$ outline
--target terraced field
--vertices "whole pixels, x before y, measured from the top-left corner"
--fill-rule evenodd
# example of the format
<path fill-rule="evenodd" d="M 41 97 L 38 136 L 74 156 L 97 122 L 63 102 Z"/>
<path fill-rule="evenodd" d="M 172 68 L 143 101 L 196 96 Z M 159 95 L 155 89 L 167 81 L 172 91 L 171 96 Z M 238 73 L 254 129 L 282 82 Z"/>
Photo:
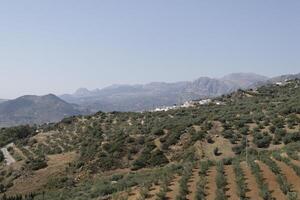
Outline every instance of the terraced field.
<path fill-rule="evenodd" d="M 163 192 L 163 184 L 162 180 L 158 181 L 158 182 L 153 179 L 153 183 L 146 189 L 143 187 L 136 186 L 130 189 L 127 195 L 121 194 L 113 198 L 115 199 L 125 199 L 133 200 L 146 199 L 151 200 L 162 199 L 174 199 L 183 198 L 189 200 L 197 199 L 197 195 L 202 192 L 199 189 L 199 183 L 205 179 L 206 183 L 203 192 L 206 200 L 212 200 L 219 199 L 218 195 L 218 184 L 216 183 L 218 172 L 214 163 L 209 167 L 205 176 L 201 176 L 200 164 L 196 162 L 193 166 L 191 173 L 186 184 L 187 193 L 185 197 L 180 197 L 183 185 L 180 184 L 183 177 L 183 170 L 179 171 L 179 174 L 172 175 L 167 184 L 167 189 Z M 276 174 L 271 170 L 269 166 L 259 159 L 253 160 L 257 165 L 259 167 L 263 182 L 267 184 L 268 191 L 273 199 L 289 199 L 291 195 L 296 197 L 296 194 L 300 194 L 300 177 L 295 170 L 299 167 L 299 161 L 291 158 L 286 154 L 284 154 L 285 156 L 280 158 L 288 159 L 290 164 L 297 167 L 294 168 L 282 161 L 280 161 L 270 156 L 270 159 L 276 163 L 280 169 L 280 172 L 286 177 L 287 183 L 291 186 L 291 190 L 287 193 L 285 193 L 281 190 L 281 186 Z M 59 172 L 60 167 L 64 167 L 69 162 L 74 159 L 75 153 L 69 152 L 69 153 L 49 155 L 48 167 L 46 169 L 38 170 L 31 176 L 32 182 L 38 183 L 35 185 L 22 185 L 22 181 L 17 179 L 14 183 L 14 186 L 6 194 L 13 194 L 15 191 L 27 193 L 47 183 L 42 181 L 45 180 L 57 172 Z M 240 160 L 240 166 L 243 172 L 244 173 L 240 175 L 245 177 L 245 185 L 247 189 L 245 194 L 248 199 L 258 200 L 263 198 L 261 189 L 257 179 L 250 166 L 245 163 L 247 162 Z M 224 165 L 224 175 L 227 181 L 224 186 L 225 190 L 225 198 L 230 199 L 237 200 L 241 198 L 239 190 L 239 186 L 237 180 L 238 178 L 235 173 L 234 167 L 231 163 Z M 16 163 L 22 163 L 28 153 L 27 151 L 23 151 L 16 146 L 14 148 L 15 155 L 22 154 L 21 159 Z M 53 172 L 49 173 L 50 167 Z"/>

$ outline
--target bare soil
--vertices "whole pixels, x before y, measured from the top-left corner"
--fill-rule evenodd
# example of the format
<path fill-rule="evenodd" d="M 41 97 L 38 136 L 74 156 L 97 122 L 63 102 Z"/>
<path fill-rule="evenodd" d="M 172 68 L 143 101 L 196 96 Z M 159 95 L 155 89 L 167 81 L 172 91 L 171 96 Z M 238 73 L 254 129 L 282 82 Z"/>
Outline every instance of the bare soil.
<path fill-rule="evenodd" d="M 34 172 L 31 174 L 24 175 L 20 177 L 14 181 L 14 186 L 9 189 L 7 193 L 8 195 L 19 194 L 28 194 L 36 191 L 46 185 L 49 179 L 55 177 L 59 177 L 64 171 L 66 166 L 75 159 L 77 155 L 76 154 L 75 152 L 69 152 L 69 153 L 53 155 L 48 156 L 49 161 L 48 162 L 47 161 L 48 167 L 39 170 Z"/>
<path fill-rule="evenodd" d="M 294 171 L 294 170 L 284 163 L 282 162 L 280 162 L 274 159 L 274 160 L 282 171 L 282 173 L 286 176 L 288 183 L 292 184 L 293 188 L 293 190 L 299 194 L 300 194 L 300 179 Z"/>
<path fill-rule="evenodd" d="M 295 165 L 299 166 L 300 168 L 300 161 L 299 160 L 295 160 L 291 159 L 291 162 Z"/>
<path fill-rule="evenodd" d="M 281 200 L 286 199 L 285 196 L 280 189 L 280 187 L 276 179 L 276 177 L 274 173 L 270 170 L 268 166 L 263 163 L 257 160 L 258 166 L 259 164 L 261 171 L 262 169 L 263 177 L 268 184 L 269 188 L 272 193 L 272 197 L 276 199 Z"/>
<path fill-rule="evenodd" d="M 196 193 L 197 189 L 197 184 L 199 180 L 200 176 L 199 175 L 199 169 L 193 169 L 193 172 L 188 184 L 188 188 L 189 194 L 187 195 L 187 199 L 190 200 L 194 200 L 195 198 Z"/>
<path fill-rule="evenodd" d="M 179 193 L 179 182 L 181 177 L 177 175 L 176 175 L 174 179 L 172 181 L 169 186 L 169 190 L 166 195 L 166 199 L 171 200 L 177 199 L 176 198 L 176 197 Z"/>
<path fill-rule="evenodd" d="M 219 161 L 225 158 L 232 157 L 236 156 L 232 150 L 233 145 L 228 140 L 221 136 L 215 135 L 213 138 L 214 142 L 213 144 L 205 143 L 203 143 L 203 147 L 204 153 L 207 158 L 211 160 Z M 214 153 L 214 149 L 217 148 L 218 148 L 221 155 L 217 156 Z"/>
<path fill-rule="evenodd" d="M 194 144 L 195 150 L 195 155 L 199 158 L 197 159 L 201 159 L 205 157 L 205 154 L 203 146 L 203 142 L 199 141 L 198 141 Z"/>
<path fill-rule="evenodd" d="M 246 183 L 249 190 L 246 194 L 246 195 L 249 199 L 258 200 L 262 200 L 262 199 L 259 194 L 259 189 L 257 185 L 256 180 L 251 171 L 250 167 L 247 166 L 246 162 L 242 162 L 241 165 L 241 167 L 245 175 L 246 179 Z"/>
<path fill-rule="evenodd" d="M 227 178 L 227 184 L 228 182 L 227 189 L 228 189 L 226 193 L 226 194 L 230 200 L 239 200 L 239 198 L 237 194 L 237 188 L 235 175 L 232 165 L 228 166 L 224 166 L 224 168 L 225 174 Z"/>
<path fill-rule="evenodd" d="M 221 133 L 224 129 L 222 126 L 222 123 L 219 121 L 213 121 L 212 124 L 213 125 L 211 129 L 210 131 L 209 129 L 209 133 L 212 135 L 220 135 Z"/>
<path fill-rule="evenodd" d="M 21 156 L 24 160 L 27 159 L 27 158 L 21 150 L 15 145 L 14 144 L 14 149 L 17 154 Z"/>
<path fill-rule="evenodd" d="M 153 185 L 150 189 L 146 199 L 149 200 L 155 200 L 156 199 L 156 195 L 158 194 L 160 190 L 160 186 L 158 185 Z"/>
<path fill-rule="evenodd" d="M 131 188 L 133 189 L 129 192 L 128 196 L 128 200 L 135 200 L 139 199 L 140 195 L 139 189 L 136 187 L 135 188 Z"/>
<path fill-rule="evenodd" d="M 206 189 L 207 198 L 205 199 L 210 200 L 215 200 L 216 196 L 216 191 L 217 187 L 216 182 L 216 176 L 217 174 L 216 167 L 212 167 L 208 172 L 207 179 L 208 181 Z"/>

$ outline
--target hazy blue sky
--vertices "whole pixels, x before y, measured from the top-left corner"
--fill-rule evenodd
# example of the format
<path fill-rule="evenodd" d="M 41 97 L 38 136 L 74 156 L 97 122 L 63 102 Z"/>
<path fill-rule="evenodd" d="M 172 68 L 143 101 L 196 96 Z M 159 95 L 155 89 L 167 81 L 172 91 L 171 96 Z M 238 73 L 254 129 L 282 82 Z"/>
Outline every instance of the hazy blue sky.
<path fill-rule="evenodd" d="M 58 94 L 75 91 L 78 87 L 99 88 L 115 83 L 143 83 L 153 81 L 165 81 L 170 82 L 184 80 L 190 80 L 203 76 L 219 77 L 232 72 L 254 72 L 270 76 L 288 73 L 300 72 L 300 0 L 204 0 L 76 0 L 0 0 L 0 98 L 11 98 L 26 94 L 45 94 L 50 92 Z"/>

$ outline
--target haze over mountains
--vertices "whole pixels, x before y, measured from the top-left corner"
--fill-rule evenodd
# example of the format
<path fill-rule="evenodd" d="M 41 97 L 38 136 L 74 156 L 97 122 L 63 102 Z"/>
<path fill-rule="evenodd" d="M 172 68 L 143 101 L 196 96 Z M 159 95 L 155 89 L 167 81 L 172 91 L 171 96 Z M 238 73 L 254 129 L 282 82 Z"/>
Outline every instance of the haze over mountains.
<path fill-rule="evenodd" d="M 2 103 L 8 100 L 3 99 L 0 99 L 0 103 Z"/>
<path fill-rule="evenodd" d="M 102 89 L 98 89 L 90 91 L 84 88 L 79 89 L 73 94 L 68 94 L 60 96 L 63 99 L 68 102 L 78 104 L 86 107 L 93 111 L 103 110 L 104 111 L 140 111 L 152 109 L 156 107 L 183 103 L 184 101 L 209 97 L 213 97 L 232 92 L 240 88 L 247 88 L 258 82 L 264 82 L 268 80 L 268 77 L 263 76 L 252 73 L 234 73 L 218 79 L 216 78 L 202 77 L 192 81 L 170 83 L 156 82 L 143 85 L 115 85 Z"/>
<path fill-rule="evenodd" d="M 24 124 L 38 124 L 50 122 L 56 122 L 66 117 L 81 114 L 88 114 L 99 111 L 139 111 L 150 110 L 157 107 L 174 105 L 183 103 L 185 101 L 218 96 L 229 93 L 241 88 L 242 89 L 259 86 L 264 84 L 277 82 L 288 79 L 300 78 L 300 74 L 291 75 L 287 75 L 271 78 L 251 73 L 235 73 L 219 78 L 202 77 L 192 81 L 177 82 L 173 83 L 155 82 L 143 85 L 113 85 L 102 89 L 90 90 L 83 88 L 79 89 L 73 94 L 66 94 L 59 97 L 52 94 L 43 96 L 32 96 L 34 95 L 23 96 L 13 100 L 0 100 L 0 127 Z"/>

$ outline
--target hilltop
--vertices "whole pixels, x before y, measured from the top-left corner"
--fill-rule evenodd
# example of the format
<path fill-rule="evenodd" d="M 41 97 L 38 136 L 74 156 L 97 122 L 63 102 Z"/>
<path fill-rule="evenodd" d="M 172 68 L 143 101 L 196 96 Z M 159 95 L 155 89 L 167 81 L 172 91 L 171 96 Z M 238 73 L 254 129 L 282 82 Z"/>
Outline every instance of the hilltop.
<path fill-rule="evenodd" d="M 57 122 L 61 120 L 66 117 L 74 115 L 78 115 L 82 113 L 76 106 L 68 103 L 62 100 L 53 94 L 42 96 L 37 96 L 31 95 L 23 96 L 13 100 L 7 100 L 1 103 L 0 104 L 0 127 L 21 125 L 22 124 L 40 124 L 48 122 Z"/>
<path fill-rule="evenodd" d="M 156 197 L 168 197 L 174 200 L 176 196 L 192 199 L 196 195 L 211 199 L 220 198 L 226 196 L 239 198 L 246 197 L 253 199 L 276 197 L 295 196 L 298 191 L 299 179 L 294 179 L 293 175 L 300 176 L 299 170 L 300 134 L 300 81 L 296 80 L 263 86 L 256 89 L 242 90 L 215 98 L 208 104 L 176 109 L 165 112 L 149 112 L 137 113 L 127 112 L 97 113 L 93 115 L 67 118 L 56 124 L 30 127 L 26 126 L 2 129 L 0 134 L 2 146 L 11 142 L 15 144 L 9 151 L 16 158 L 17 162 L 8 167 L 3 163 L 0 169 L 2 189 L 7 195 L 36 193 L 36 199 L 41 199 L 44 190 L 44 199 L 125 199 L 137 199 L 143 195 L 148 199 Z M 272 181 L 271 185 L 265 185 L 266 181 Z M 229 186 L 230 190 L 225 189 Z"/>

